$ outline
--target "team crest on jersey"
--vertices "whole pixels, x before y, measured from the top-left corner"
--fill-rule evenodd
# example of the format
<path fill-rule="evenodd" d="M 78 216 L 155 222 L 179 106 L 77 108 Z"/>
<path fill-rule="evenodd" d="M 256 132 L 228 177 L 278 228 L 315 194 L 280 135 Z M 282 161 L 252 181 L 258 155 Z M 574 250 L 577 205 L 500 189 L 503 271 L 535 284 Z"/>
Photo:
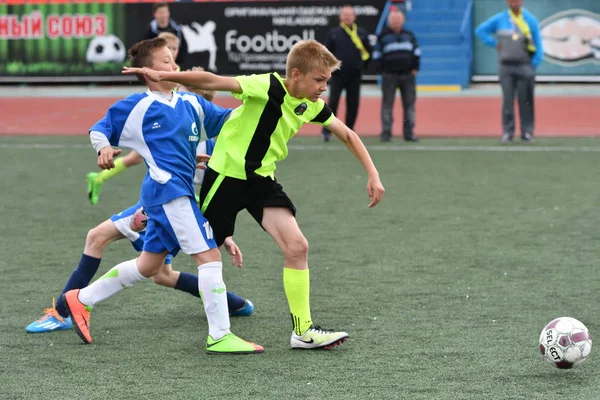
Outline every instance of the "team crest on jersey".
<path fill-rule="evenodd" d="M 193 134 L 188 137 L 188 140 L 194 142 L 198 142 L 199 140 L 199 134 L 197 126 L 195 122 L 193 122 L 191 126 L 191 130 Z"/>
<path fill-rule="evenodd" d="M 301 103 L 301 104 L 297 106 L 294 110 L 294 113 L 299 116 L 303 115 L 303 114 L 307 109 L 308 107 L 306 103 L 304 102 Z"/>

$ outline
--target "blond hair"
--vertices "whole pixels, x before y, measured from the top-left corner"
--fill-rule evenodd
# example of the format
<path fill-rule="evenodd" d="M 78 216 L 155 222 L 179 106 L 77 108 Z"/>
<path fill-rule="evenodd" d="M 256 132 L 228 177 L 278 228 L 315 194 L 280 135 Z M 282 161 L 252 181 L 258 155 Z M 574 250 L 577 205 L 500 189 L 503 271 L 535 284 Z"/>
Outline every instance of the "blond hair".
<path fill-rule="evenodd" d="M 288 54 L 286 64 L 286 76 L 291 77 L 293 69 L 297 69 L 302 73 L 307 73 L 315 69 L 326 69 L 335 70 L 339 68 L 341 63 L 324 45 L 314 40 L 309 40 L 305 41 L 300 41 L 293 45 Z"/>
<path fill-rule="evenodd" d="M 175 40 L 179 43 L 180 41 L 177 35 L 174 34 L 170 32 L 162 32 L 157 36 L 160 38 L 162 38 L 166 40 Z"/>

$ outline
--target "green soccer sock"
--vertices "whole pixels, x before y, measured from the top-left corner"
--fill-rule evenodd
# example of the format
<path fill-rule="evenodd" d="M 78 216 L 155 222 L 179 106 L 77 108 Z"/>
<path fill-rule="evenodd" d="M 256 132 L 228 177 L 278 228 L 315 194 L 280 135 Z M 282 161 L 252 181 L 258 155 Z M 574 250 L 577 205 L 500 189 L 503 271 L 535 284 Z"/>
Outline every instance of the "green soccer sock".
<path fill-rule="evenodd" d="M 293 326 L 294 332 L 298 335 L 302 335 L 311 327 L 312 323 L 310 309 L 310 299 L 309 301 L 310 285 L 309 270 L 299 270 L 288 268 L 284 268 L 283 273 L 283 280 L 285 293 L 287 298 L 293 322 Z"/>
<path fill-rule="evenodd" d="M 122 158 L 119 158 L 114 161 L 115 167 L 109 170 L 103 170 L 97 175 L 95 179 L 95 183 L 99 183 L 101 184 L 125 171 L 127 168 L 124 163 Z"/>

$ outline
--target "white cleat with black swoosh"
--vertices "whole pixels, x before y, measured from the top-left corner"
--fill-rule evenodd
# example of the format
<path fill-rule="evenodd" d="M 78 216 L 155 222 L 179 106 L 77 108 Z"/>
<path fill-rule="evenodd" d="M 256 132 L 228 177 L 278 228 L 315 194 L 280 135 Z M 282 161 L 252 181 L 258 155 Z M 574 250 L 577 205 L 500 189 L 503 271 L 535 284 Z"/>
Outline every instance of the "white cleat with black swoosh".
<path fill-rule="evenodd" d="M 290 344 L 293 349 L 324 349 L 328 350 L 340 345 L 350 338 L 347 332 L 335 332 L 323 329 L 321 327 L 313 325 L 302 335 L 299 335 L 293 332 L 290 340 Z"/>

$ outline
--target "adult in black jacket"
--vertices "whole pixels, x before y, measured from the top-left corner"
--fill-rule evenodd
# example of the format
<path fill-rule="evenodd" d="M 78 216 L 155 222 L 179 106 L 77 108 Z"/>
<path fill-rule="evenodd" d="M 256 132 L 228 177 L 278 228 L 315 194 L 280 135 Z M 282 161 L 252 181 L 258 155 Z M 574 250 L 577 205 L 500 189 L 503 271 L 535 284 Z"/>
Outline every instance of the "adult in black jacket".
<path fill-rule="evenodd" d="M 337 112 L 341 92 L 346 89 L 346 125 L 353 130 L 357 116 L 360 98 L 360 90 L 363 67 L 369 58 L 372 50 L 368 38 L 368 34 L 366 30 L 357 26 L 355 22 L 356 18 L 354 10 L 351 6 L 343 6 L 340 15 L 340 26 L 330 29 L 325 40 L 325 45 L 341 62 L 341 68 L 333 73 L 329 83 L 329 99 L 328 104 L 333 113 Z M 322 136 L 323 141 L 329 141 L 331 134 L 327 129 L 323 129 Z"/>
<path fill-rule="evenodd" d="M 163 32 L 169 32 L 175 34 L 179 39 L 179 52 L 175 63 L 182 66 L 188 53 L 187 43 L 183 34 L 181 28 L 177 22 L 170 18 L 170 13 L 168 3 L 155 3 L 153 6 L 153 14 L 154 18 L 150 23 L 148 29 L 144 35 L 144 39 L 153 39 Z"/>
<path fill-rule="evenodd" d="M 403 28 L 404 22 L 404 14 L 397 9 L 389 13 L 388 26 L 379 36 L 373 57 L 381 74 L 382 105 L 381 114 L 382 124 L 381 141 L 386 142 L 391 141 L 393 120 L 393 108 L 397 89 L 400 89 L 404 117 L 403 128 L 404 141 L 415 142 L 419 140 L 414 134 L 414 129 L 416 117 L 415 105 L 416 101 L 416 76 L 420 67 L 420 56 L 421 52 L 416 39 L 413 33 Z"/>

